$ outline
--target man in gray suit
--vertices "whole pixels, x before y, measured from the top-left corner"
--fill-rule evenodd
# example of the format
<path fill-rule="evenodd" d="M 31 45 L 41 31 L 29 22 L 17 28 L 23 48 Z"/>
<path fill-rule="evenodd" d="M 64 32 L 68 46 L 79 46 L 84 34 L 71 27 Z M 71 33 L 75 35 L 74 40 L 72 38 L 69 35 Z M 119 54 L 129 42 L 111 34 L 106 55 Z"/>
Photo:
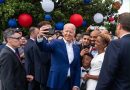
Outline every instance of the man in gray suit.
<path fill-rule="evenodd" d="M 25 71 L 20 61 L 20 59 L 15 50 L 16 48 L 20 47 L 20 41 L 19 41 L 21 37 L 21 36 L 18 32 L 14 32 L 16 31 L 14 27 L 14 29 L 10 28 L 9 28 L 5 30 L 3 36 L 4 34 L 4 37 L 7 43 L 4 47 L 0 53 L 0 77 L 2 88 L 2 90 L 27 90 L 26 85 L 27 85 L 26 82 L 26 76 Z"/>

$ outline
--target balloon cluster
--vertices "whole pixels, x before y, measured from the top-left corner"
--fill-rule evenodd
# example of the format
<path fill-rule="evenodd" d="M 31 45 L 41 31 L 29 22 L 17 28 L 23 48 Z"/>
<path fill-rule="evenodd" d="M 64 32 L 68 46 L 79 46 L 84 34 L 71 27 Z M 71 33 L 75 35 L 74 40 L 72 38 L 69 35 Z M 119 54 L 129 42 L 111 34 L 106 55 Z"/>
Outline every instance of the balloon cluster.
<path fill-rule="evenodd" d="M 8 26 L 13 28 L 17 27 L 18 23 L 17 25 L 17 20 L 19 24 L 19 25 L 23 27 L 28 27 L 32 25 L 33 19 L 31 15 L 26 13 L 22 13 L 24 14 L 20 14 L 18 17 L 18 20 L 14 19 L 16 18 L 9 19 L 8 22 Z"/>

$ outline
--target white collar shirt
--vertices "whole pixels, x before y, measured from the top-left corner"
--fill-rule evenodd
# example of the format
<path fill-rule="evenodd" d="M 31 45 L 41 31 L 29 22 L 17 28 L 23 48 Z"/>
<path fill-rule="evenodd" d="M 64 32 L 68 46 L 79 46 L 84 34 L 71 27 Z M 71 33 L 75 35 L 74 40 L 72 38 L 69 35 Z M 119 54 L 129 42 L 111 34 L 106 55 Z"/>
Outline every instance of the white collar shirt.
<path fill-rule="evenodd" d="M 68 43 L 65 39 L 63 39 L 66 45 L 66 48 L 69 61 L 69 64 L 71 64 L 74 58 L 73 45 L 73 41 L 72 43 Z"/>
<path fill-rule="evenodd" d="M 63 38 L 64 41 L 66 45 L 67 54 L 69 62 L 69 64 L 71 64 L 74 58 L 73 46 L 73 42 L 69 43 Z M 70 67 L 69 67 L 67 76 L 69 77 L 70 75 Z"/>

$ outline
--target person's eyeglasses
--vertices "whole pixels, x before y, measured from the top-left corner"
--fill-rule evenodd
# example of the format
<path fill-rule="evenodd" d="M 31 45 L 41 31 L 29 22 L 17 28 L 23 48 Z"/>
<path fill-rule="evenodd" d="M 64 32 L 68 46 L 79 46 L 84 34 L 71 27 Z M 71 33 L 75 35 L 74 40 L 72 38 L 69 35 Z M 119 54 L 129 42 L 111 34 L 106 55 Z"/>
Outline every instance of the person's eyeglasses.
<path fill-rule="evenodd" d="M 20 40 L 22 38 L 20 37 L 8 37 L 10 38 Z"/>

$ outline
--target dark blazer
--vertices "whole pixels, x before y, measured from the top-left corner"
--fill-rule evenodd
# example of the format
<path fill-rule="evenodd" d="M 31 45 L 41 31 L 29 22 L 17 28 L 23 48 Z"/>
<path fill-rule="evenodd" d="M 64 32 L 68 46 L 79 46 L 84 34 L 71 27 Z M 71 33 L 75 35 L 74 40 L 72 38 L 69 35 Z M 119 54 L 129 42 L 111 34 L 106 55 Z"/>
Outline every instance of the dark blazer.
<path fill-rule="evenodd" d="M 130 90 L 130 34 L 123 36 L 121 39 L 117 40 L 113 40 L 107 48 L 105 55 L 103 64 L 101 70 L 99 77 L 99 80 L 97 85 L 96 90 Z"/>
<path fill-rule="evenodd" d="M 45 86 L 46 86 L 49 72 L 50 66 L 50 55 L 49 53 L 41 52 L 36 43 L 31 39 L 30 38 L 27 42 L 27 44 L 26 44 L 24 49 L 25 53 L 25 63 L 26 73 L 29 74 L 34 75 L 36 81 L 37 81 Z"/>
<path fill-rule="evenodd" d="M 4 46 L 4 47 L 0 53 L 0 77 L 2 85 L 2 90 L 27 90 L 27 87 L 26 76 L 24 68 L 21 63 L 17 56 L 16 55 L 11 49 L 6 46 Z"/>
<path fill-rule="evenodd" d="M 55 39 L 57 40 L 53 40 L 49 43 L 46 42 L 46 40 L 43 40 L 43 42 L 38 43 L 38 45 L 40 49 L 45 51 L 47 52 L 51 52 L 51 65 L 48 81 L 47 85 L 49 86 L 47 87 L 54 88 L 59 88 L 63 87 L 64 83 L 67 78 L 68 69 L 70 66 L 70 70 L 71 74 L 70 72 L 72 86 L 78 86 L 79 88 L 80 84 L 80 50 L 78 46 L 77 45 L 73 45 L 74 55 L 74 59 L 70 65 L 69 63 L 66 47 L 65 42 L 63 40 L 59 40 Z"/>

